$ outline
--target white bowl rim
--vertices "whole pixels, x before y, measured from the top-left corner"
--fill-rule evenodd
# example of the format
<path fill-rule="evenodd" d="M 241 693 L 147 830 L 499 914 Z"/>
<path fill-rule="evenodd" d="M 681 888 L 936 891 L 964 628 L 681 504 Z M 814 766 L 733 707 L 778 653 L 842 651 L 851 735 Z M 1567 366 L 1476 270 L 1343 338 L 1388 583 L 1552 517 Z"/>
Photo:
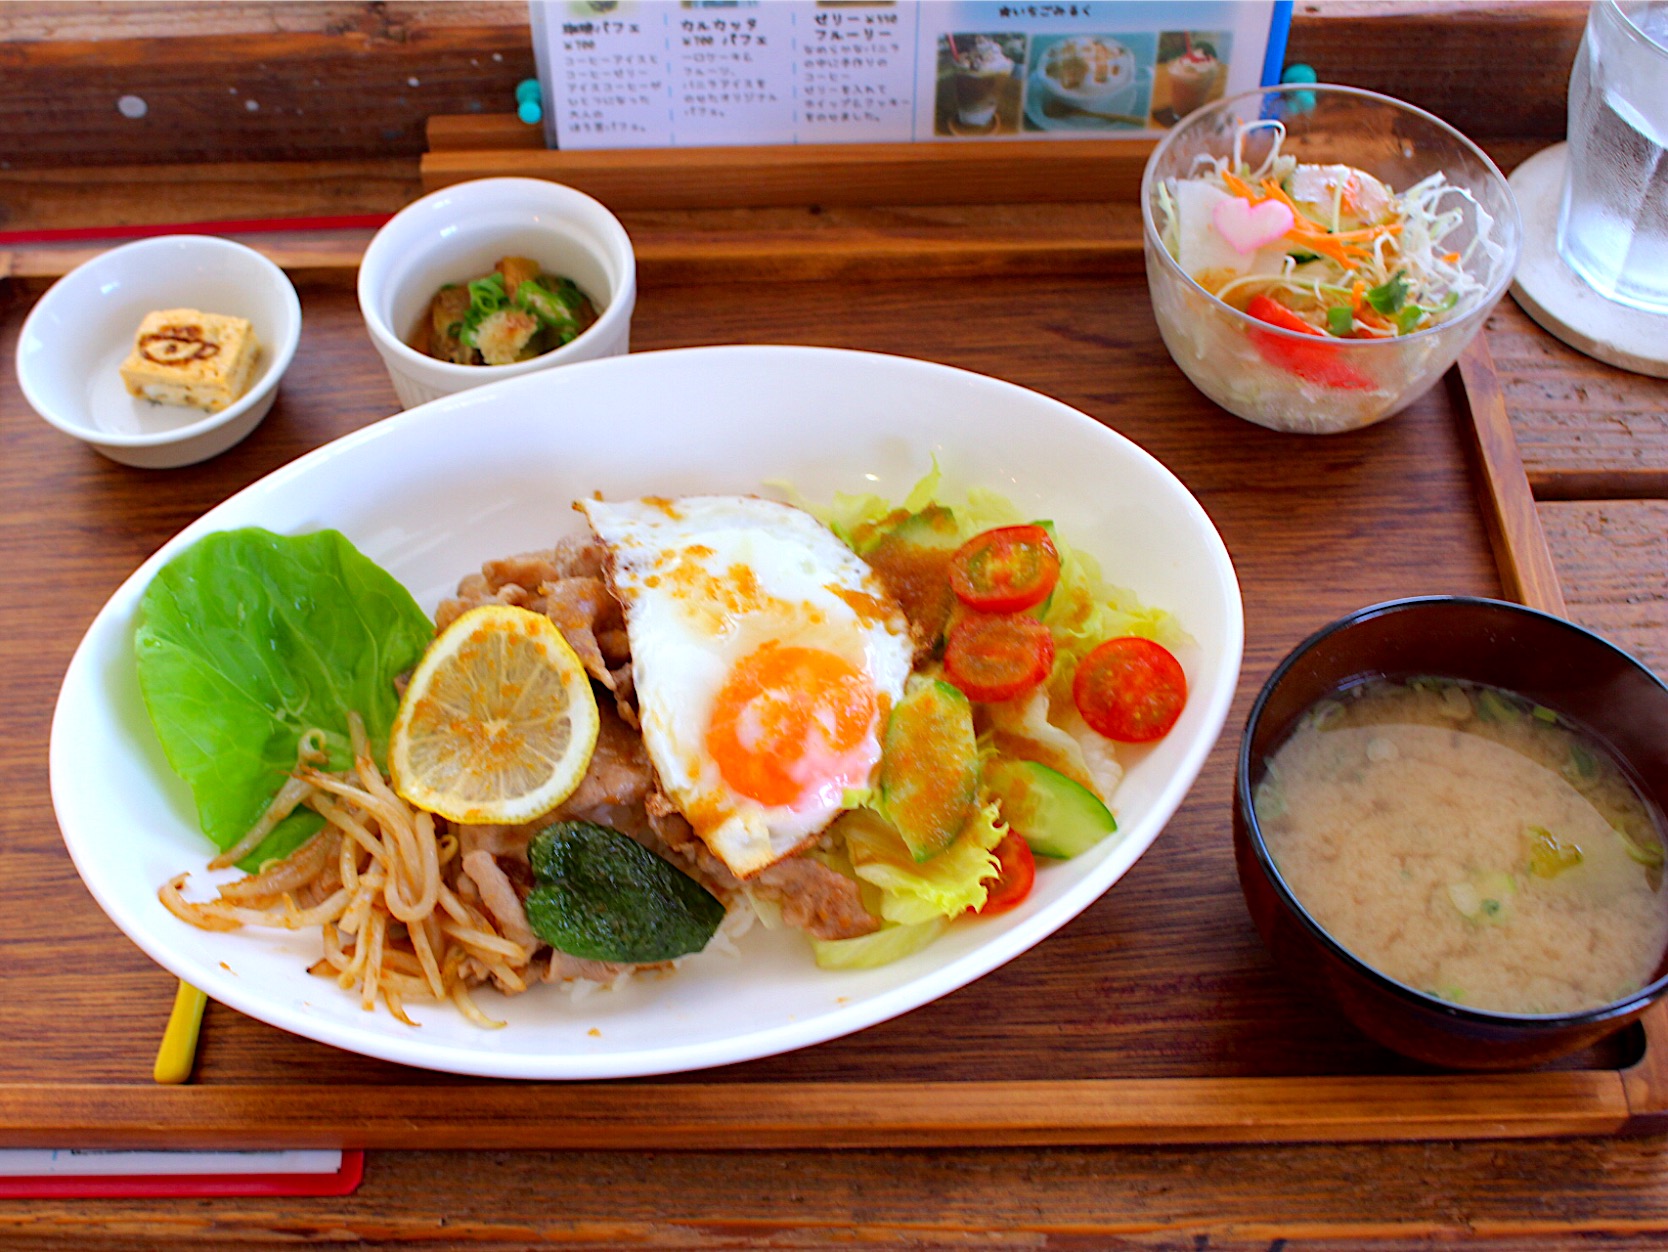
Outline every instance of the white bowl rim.
<path fill-rule="evenodd" d="M 1419 339 L 1466 326 L 1490 314 L 1512 282 L 1521 254 L 1524 230 L 1521 213 L 1508 180 L 1490 156 L 1464 133 L 1434 114 L 1402 100 L 1370 90 L 1329 83 L 1297 83 L 1260 87 L 1212 102 L 1190 114 L 1169 131 L 1154 150 L 1144 169 L 1140 192 L 1144 242 L 1148 254 L 1160 256 L 1159 264 L 1168 272 L 1180 278 L 1232 316 L 1237 322 L 1284 339 L 1301 342 L 1313 337 L 1255 319 L 1206 290 L 1187 273 L 1165 247 L 1152 217 L 1151 200 L 1154 172 L 1162 155 L 1185 129 L 1210 113 L 1219 113 L 1252 98 L 1308 92 L 1346 95 L 1385 105 L 1428 122 L 1460 142 L 1480 162 L 1504 190 L 1511 225 L 1509 255 L 1498 280 L 1488 288 L 1473 307 L 1458 318 L 1390 339 L 1328 339 L 1329 345 L 1348 352 L 1372 352 L 1384 344 L 1404 345 Z"/>
<path fill-rule="evenodd" d="M 404 364 L 432 372 L 434 378 L 480 385 L 563 363 L 573 354 L 569 350 L 585 336 L 601 331 L 605 336 L 632 313 L 636 294 L 636 252 L 626 228 L 605 204 L 577 188 L 553 180 L 512 176 L 468 180 L 443 187 L 408 204 L 381 226 L 368 244 L 357 275 L 356 292 L 363 319 L 379 350 Z M 602 230 L 622 246 L 625 264 L 620 286 L 593 324 L 567 344 L 527 360 L 501 365 L 464 365 L 441 360 L 414 349 L 397 334 L 380 313 L 369 293 L 368 266 L 374 255 L 393 246 L 387 241 L 396 224 L 430 210 L 439 199 L 460 195 L 479 196 L 494 188 L 513 188 L 554 195 L 562 201 L 598 212 Z"/>
<path fill-rule="evenodd" d="M 275 389 L 291 363 L 299 344 L 302 319 L 299 297 L 289 277 L 279 265 L 257 249 L 221 236 L 186 232 L 144 238 L 116 246 L 90 258 L 61 277 L 34 304 L 19 333 L 14 369 L 26 400 L 37 415 L 62 432 L 95 446 L 120 447 L 155 447 L 182 443 L 236 421 Z M 99 431 L 70 421 L 44 403 L 31 383 L 30 371 L 25 366 L 24 347 L 35 319 L 69 279 L 115 256 L 184 242 L 197 246 L 230 250 L 251 257 L 274 281 L 273 286 L 290 316 L 290 331 L 278 345 L 269 346 L 274 355 L 261 383 L 224 409 L 189 424 L 166 430 L 133 433 Z"/>

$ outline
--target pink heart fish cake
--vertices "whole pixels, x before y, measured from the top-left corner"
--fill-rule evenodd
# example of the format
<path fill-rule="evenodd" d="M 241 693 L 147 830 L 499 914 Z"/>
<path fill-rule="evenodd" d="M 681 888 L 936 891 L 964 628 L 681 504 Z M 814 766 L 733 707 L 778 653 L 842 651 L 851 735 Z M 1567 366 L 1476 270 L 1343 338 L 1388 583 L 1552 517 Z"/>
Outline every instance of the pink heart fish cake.
<path fill-rule="evenodd" d="M 1285 235 L 1295 225 L 1295 216 L 1287 205 L 1276 199 L 1269 199 L 1255 205 L 1236 196 L 1221 200 L 1213 209 L 1212 220 L 1218 233 L 1241 255 L 1249 254 Z"/>

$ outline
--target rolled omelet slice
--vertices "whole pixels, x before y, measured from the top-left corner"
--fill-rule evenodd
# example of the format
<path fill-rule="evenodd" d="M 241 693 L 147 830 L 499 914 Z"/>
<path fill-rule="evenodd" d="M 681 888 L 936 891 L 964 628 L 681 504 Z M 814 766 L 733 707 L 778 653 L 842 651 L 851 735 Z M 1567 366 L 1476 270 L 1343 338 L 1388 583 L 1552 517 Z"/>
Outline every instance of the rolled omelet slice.
<path fill-rule="evenodd" d="M 195 407 L 215 414 L 236 401 L 248 390 L 261 349 L 250 322 L 243 318 L 183 308 L 146 313 L 137 331 L 133 350 L 119 369 L 129 394 L 158 403 Z"/>

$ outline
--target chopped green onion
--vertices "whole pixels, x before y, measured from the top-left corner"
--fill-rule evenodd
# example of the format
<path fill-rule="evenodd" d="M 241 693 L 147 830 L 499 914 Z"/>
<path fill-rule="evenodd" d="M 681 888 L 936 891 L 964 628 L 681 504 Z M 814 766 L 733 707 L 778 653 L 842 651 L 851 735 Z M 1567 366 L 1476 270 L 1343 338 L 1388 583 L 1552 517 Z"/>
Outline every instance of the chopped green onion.
<path fill-rule="evenodd" d="M 1612 827 L 1622 840 L 1628 856 L 1637 863 L 1650 868 L 1661 868 L 1665 861 L 1665 854 L 1662 846 L 1653 839 L 1648 842 L 1638 842 L 1626 831 L 1619 827 Z"/>
<path fill-rule="evenodd" d="M 1544 706 L 1536 705 L 1531 711 L 1534 718 L 1549 724 L 1557 724 L 1558 716 L 1556 712 Z"/>
<path fill-rule="evenodd" d="M 1571 741 L 1570 746 L 1570 760 L 1563 771 L 1566 777 L 1579 777 L 1585 779 L 1593 779 L 1598 773 L 1598 762 L 1589 749 L 1579 741 Z"/>
<path fill-rule="evenodd" d="M 1530 844 L 1529 869 L 1533 875 L 1543 878 L 1552 878 L 1565 871 L 1581 864 L 1585 857 L 1579 845 L 1564 842 L 1544 827 L 1532 825 L 1527 827 Z"/>
<path fill-rule="evenodd" d="M 1503 722 L 1511 720 L 1518 716 L 1519 710 L 1503 696 L 1487 688 L 1483 688 L 1477 693 L 1476 708 L 1478 719 L 1488 722 Z"/>
<path fill-rule="evenodd" d="M 1287 254 L 1292 258 L 1295 263 L 1300 265 L 1315 261 L 1320 259 L 1318 255 L 1313 253 L 1300 251 L 1294 251 Z"/>
<path fill-rule="evenodd" d="M 502 275 L 496 272 L 485 277 L 469 281 L 468 285 L 471 301 L 469 309 L 456 333 L 460 341 L 471 347 L 476 347 L 476 333 L 484 321 L 494 313 L 507 306 L 509 302 Z"/>

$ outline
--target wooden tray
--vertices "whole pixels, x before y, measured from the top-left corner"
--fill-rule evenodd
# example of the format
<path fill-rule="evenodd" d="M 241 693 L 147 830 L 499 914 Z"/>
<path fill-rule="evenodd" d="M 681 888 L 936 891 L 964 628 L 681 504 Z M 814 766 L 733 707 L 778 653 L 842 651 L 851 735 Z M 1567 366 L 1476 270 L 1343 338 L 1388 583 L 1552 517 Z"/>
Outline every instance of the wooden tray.
<path fill-rule="evenodd" d="M 0 381 L 7 456 L 0 464 L 0 544 L 19 590 L 2 609 L 0 763 L 25 784 L 0 822 L 0 959 L 6 961 L 8 1004 L 0 1029 L 12 1067 L 0 1090 L 0 1142 L 13 1146 L 311 1146 L 529 1148 L 691 1148 L 1311 1141 L 1607 1134 L 1661 1126 L 1668 1112 L 1660 1016 L 1555 1069 L 1492 1076 L 1440 1073 L 1387 1054 L 1281 980 L 1254 934 L 1235 883 L 1229 831 L 1232 758 L 1251 698 L 1280 655 L 1317 626 L 1365 603 L 1418 592 L 1509 594 L 1556 611 L 1563 603 L 1483 341 L 1449 379 L 1392 421 L 1353 435 L 1311 440 L 1273 434 L 1224 415 L 1192 389 L 1166 356 L 1130 260 L 1140 237 L 1112 231 L 1084 252 L 1070 206 L 1032 205 L 1031 236 L 1061 245 L 1004 253 L 1024 215 L 857 206 L 833 225 L 810 224 L 787 205 L 743 223 L 625 213 L 646 259 L 632 345 L 639 350 L 718 342 L 796 342 L 906 353 L 995 374 L 1059 397 L 1132 437 L 1171 466 L 1211 512 L 1237 561 L 1248 611 L 1245 668 L 1228 728 L 1187 801 L 1146 857 L 1103 899 L 1039 947 L 967 988 L 887 1024 L 804 1051 L 703 1073 L 612 1083 L 506 1083 L 428 1074 L 335 1051 L 210 1006 L 194 1085 L 160 1089 L 147 1080 L 173 984 L 112 928 L 80 886 L 56 833 L 44 775 L 51 702 L 79 633 L 122 578 L 165 539 L 212 504 L 311 447 L 395 411 L 394 396 L 360 324 L 351 289 L 352 240 L 281 241 L 271 249 L 302 248 L 303 345 L 272 416 L 247 442 L 204 466 L 158 474 L 119 468 L 44 426 L 25 407 L 11 377 Z M 11 353 L 32 295 L 70 253 L 10 257 L 14 297 L 0 313 L 0 354 Z M 921 247 L 919 264 L 899 241 L 954 238 L 960 261 Z"/>

